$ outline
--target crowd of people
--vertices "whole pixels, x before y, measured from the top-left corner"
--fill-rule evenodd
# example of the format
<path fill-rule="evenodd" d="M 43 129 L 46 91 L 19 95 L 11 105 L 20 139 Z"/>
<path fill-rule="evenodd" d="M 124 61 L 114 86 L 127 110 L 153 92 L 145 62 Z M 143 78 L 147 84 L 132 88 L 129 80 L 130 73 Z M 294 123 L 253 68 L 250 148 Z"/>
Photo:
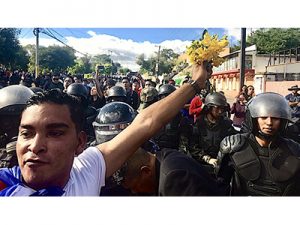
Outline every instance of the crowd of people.
<path fill-rule="evenodd" d="M 276 93 L 268 92 L 255 95 L 253 85 L 244 86 L 231 107 L 223 92 L 217 92 L 210 89 L 208 80 L 212 73 L 212 66 L 208 63 L 193 66 L 192 77 L 187 77 L 178 87 L 172 79 L 160 85 L 152 80 L 144 80 L 141 75 L 117 77 L 102 76 L 96 73 L 93 79 L 85 79 L 81 76 L 59 74 L 45 75 L 35 79 L 26 73 L 15 73 L 21 76 L 19 81 L 11 82 L 11 76 L 1 80 L 0 102 L 0 196 L 236 196 L 267 196 L 300 195 L 300 150 L 299 127 L 296 119 L 300 100 L 297 93 L 298 87 L 293 85 L 291 95 L 285 97 Z"/>

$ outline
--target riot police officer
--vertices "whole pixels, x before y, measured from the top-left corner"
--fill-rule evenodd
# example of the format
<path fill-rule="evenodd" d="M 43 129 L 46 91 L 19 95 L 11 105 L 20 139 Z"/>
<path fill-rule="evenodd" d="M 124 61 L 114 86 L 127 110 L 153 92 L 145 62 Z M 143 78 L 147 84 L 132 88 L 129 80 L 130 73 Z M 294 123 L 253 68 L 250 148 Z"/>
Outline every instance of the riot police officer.
<path fill-rule="evenodd" d="M 247 106 L 245 122 L 249 130 L 248 133 L 238 134 L 227 137 L 220 144 L 220 152 L 218 158 L 218 168 L 217 173 L 219 182 L 224 185 L 229 190 L 231 195 L 258 195 L 267 196 L 296 195 L 300 195 L 300 145 L 292 140 L 284 137 L 284 133 L 288 123 L 291 118 L 291 111 L 287 102 L 284 97 L 276 93 L 268 92 L 259 94 L 248 102 Z"/>
<path fill-rule="evenodd" d="M 227 136 L 237 133 L 233 127 L 232 122 L 229 118 L 224 116 L 224 112 L 226 111 L 228 106 L 227 101 L 225 96 L 217 92 L 215 92 L 207 95 L 205 99 L 205 105 L 201 113 L 194 126 L 192 142 L 191 146 L 190 151 L 191 156 L 197 160 L 205 166 L 211 174 L 214 174 L 214 169 L 217 163 L 217 157 L 221 141 Z"/>
<path fill-rule="evenodd" d="M 112 87 L 108 90 L 106 101 L 107 101 L 107 103 L 118 101 L 121 102 L 126 102 L 127 100 L 126 90 L 123 87 L 119 86 L 114 86 Z"/>
<path fill-rule="evenodd" d="M 95 135 L 95 141 L 90 145 L 97 145 L 105 142 L 110 140 L 127 127 L 134 119 L 136 115 L 136 111 L 128 104 L 123 102 L 111 102 L 102 107 L 97 115 L 95 120 L 92 124 L 94 129 Z"/>
<path fill-rule="evenodd" d="M 73 83 L 67 87 L 67 94 L 75 96 L 80 98 L 81 102 L 85 112 L 86 124 L 85 130 L 88 136 L 88 142 L 89 142 L 93 141 L 95 137 L 94 132 L 92 125 L 92 123 L 95 119 L 97 115 L 97 111 L 96 108 L 93 107 L 88 105 L 88 91 L 84 85 L 80 83 Z"/>
<path fill-rule="evenodd" d="M 153 138 L 160 148 L 168 148 L 179 149 L 180 131 L 180 122 L 182 118 L 182 117 L 181 113 L 178 113 L 173 119 L 172 121 L 171 121 L 160 130 Z M 170 84 L 165 84 L 160 87 L 158 94 L 158 99 L 160 100 L 167 96 L 176 90 L 176 87 Z"/>
<path fill-rule="evenodd" d="M 0 90 L 0 152 L 0 167 L 12 167 L 18 164 L 16 155 L 16 151 L 15 147 L 19 129 L 20 119 L 21 112 L 22 112 L 26 105 L 26 101 L 34 94 L 28 87 L 20 85 L 12 85 L 4 88 Z"/>
<path fill-rule="evenodd" d="M 94 122 L 93 121 L 93 126 L 95 134 L 95 141 L 90 144 L 91 146 L 95 146 L 102 143 L 106 142 L 110 140 L 131 124 L 134 119 L 136 115 L 136 111 L 132 107 L 126 103 L 122 102 L 116 102 L 118 101 L 114 102 L 108 103 L 101 108 Z M 113 196 L 132 195 L 130 191 L 124 188 L 119 185 L 121 180 L 119 174 L 123 173 L 122 168 L 116 172 L 110 177 L 106 179 L 106 185 L 102 188 L 101 193 L 102 196 Z"/>

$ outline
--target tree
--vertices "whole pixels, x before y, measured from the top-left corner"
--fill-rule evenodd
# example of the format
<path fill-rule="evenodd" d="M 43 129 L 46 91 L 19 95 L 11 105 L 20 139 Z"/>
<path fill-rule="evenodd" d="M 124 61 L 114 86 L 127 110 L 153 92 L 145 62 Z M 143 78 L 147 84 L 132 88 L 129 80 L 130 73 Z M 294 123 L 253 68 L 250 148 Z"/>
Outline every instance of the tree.
<path fill-rule="evenodd" d="M 156 74 L 156 67 L 157 61 L 158 63 L 158 75 L 164 74 L 164 73 L 168 74 L 172 72 L 173 68 L 176 64 L 176 61 L 179 55 L 176 53 L 171 49 L 162 49 L 161 53 L 160 51 L 159 62 L 158 61 L 158 59 L 157 54 L 152 56 L 148 59 L 146 60 L 144 54 L 139 55 L 137 58 L 136 63 L 141 66 L 139 72 L 142 74 L 146 72 L 150 74 Z"/>
<path fill-rule="evenodd" d="M 53 73 L 57 73 L 64 72 L 70 67 L 72 67 L 75 63 L 75 58 L 76 58 L 73 50 L 68 47 L 63 47 L 55 45 L 47 47 L 39 46 L 39 63 L 40 71 L 52 71 Z M 26 48 L 29 52 L 30 56 L 30 61 L 29 65 L 30 71 L 34 72 L 35 60 L 35 46 L 29 45 L 30 46 L 26 46 Z"/>
<path fill-rule="evenodd" d="M 14 60 L 11 63 L 12 68 L 14 69 L 26 71 L 28 70 L 29 59 L 29 55 L 27 51 L 22 47 L 20 46 L 17 52 L 16 51 L 16 56 Z"/>
<path fill-rule="evenodd" d="M 122 67 L 117 71 L 121 74 L 128 74 L 126 73 L 130 72 L 132 71 L 128 68 L 124 68 Z"/>
<path fill-rule="evenodd" d="M 26 65 L 28 62 L 28 57 L 26 52 L 21 46 L 18 39 L 18 35 L 20 34 L 20 29 L 10 28 L 0 28 L 0 64 L 2 64 L 11 69 L 15 69 L 16 68 L 21 69 L 25 69 L 26 71 L 27 67 Z"/>
<path fill-rule="evenodd" d="M 270 53 L 277 52 L 282 50 L 286 50 L 292 48 L 299 47 L 300 45 L 300 29 L 298 28 L 278 28 L 264 29 L 262 28 L 252 33 L 247 39 L 247 46 L 251 45 L 256 44 L 258 52 L 261 53 Z"/>
<path fill-rule="evenodd" d="M 97 55 L 93 56 L 91 60 L 92 66 L 92 68 L 95 68 L 96 65 L 102 65 L 106 68 L 105 69 L 103 73 L 103 74 L 107 75 L 112 74 L 116 74 L 121 67 L 122 67 L 120 63 L 116 62 L 115 62 L 111 59 L 110 55 L 104 54 L 100 54 L 102 55 Z"/>
<path fill-rule="evenodd" d="M 48 68 L 54 72 L 55 73 L 63 72 L 67 70 L 67 68 L 74 65 L 75 63 L 74 61 L 76 57 L 75 56 L 74 51 L 68 47 L 62 47 L 58 46 L 54 45 L 56 46 L 50 46 L 39 51 L 40 56 L 39 54 L 40 61 L 39 61 L 41 68 Z"/>
<path fill-rule="evenodd" d="M 92 68 L 91 59 L 92 57 L 88 55 L 81 57 L 75 60 L 75 65 L 72 65 L 74 66 L 68 68 L 68 72 L 72 74 L 83 74 L 90 73 L 94 71 L 94 68 Z"/>

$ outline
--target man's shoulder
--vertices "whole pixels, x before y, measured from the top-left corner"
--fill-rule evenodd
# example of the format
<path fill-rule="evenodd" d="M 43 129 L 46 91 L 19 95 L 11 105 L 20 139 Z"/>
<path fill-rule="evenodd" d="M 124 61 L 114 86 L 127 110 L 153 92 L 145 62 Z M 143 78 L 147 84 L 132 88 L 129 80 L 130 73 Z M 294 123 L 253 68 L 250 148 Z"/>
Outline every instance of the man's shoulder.
<path fill-rule="evenodd" d="M 244 145 L 245 144 L 247 139 L 249 138 L 249 134 L 247 133 L 239 134 L 241 133 L 237 134 L 236 134 L 228 136 L 223 139 L 220 144 L 220 152 L 224 154 L 236 152 L 240 150 Z"/>
<path fill-rule="evenodd" d="M 293 140 L 288 138 L 282 138 L 283 144 L 283 146 L 287 146 L 294 156 L 299 157 L 300 157 L 300 144 Z"/>

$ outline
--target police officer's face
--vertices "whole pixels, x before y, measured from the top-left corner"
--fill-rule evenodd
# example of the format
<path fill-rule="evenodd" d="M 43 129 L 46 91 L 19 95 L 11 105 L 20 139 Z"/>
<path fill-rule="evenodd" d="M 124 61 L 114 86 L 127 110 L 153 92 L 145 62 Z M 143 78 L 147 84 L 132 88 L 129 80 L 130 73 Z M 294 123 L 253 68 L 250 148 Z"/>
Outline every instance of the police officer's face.
<path fill-rule="evenodd" d="M 30 188 L 38 189 L 53 186 L 57 186 L 63 188 L 68 181 L 74 158 L 75 155 L 82 151 L 85 145 L 85 134 L 82 132 L 77 133 L 74 122 L 71 119 L 70 112 L 67 106 L 47 103 L 43 103 L 43 104 L 31 106 L 24 111 L 22 115 L 18 138 L 16 147 L 18 160 L 24 181 Z"/>
<path fill-rule="evenodd" d="M 259 117 L 257 120 L 259 128 L 262 132 L 269 135 L 273 135 L 277 133 L 280 127 L 280 118 L 268 117 Z"/>
<path fill-rule="evenodd" d="M 221 106 L 213 106 L 211 110 L 211 115 L 215 118 L 220 118 L 223 113 L 225 110 L 225 108 Z"/>

